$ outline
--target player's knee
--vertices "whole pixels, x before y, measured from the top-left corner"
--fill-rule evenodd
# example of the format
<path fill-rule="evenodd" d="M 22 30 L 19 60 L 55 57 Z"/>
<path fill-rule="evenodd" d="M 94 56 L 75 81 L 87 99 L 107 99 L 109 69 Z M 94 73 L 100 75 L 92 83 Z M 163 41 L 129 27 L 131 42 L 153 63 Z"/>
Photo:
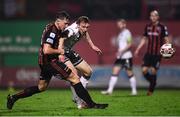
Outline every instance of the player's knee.
<path fill-rule="evenodd" d="M 132 69 L 127 69 L 126 72 L 128 76 L 128 77 L 133 76 L 133 72 Z"/>
<path fill-rule="evenodd" d="M 134 74 L 132 72 L 131 73 L 127 73 L 129 79 L 130 78 L 134 76 Z"/>
<path fill-rule="evenodd" d="M 73 84 L 76 84 L 80 82 L 80 80 L 77 74 L 73 73 L 71 73 L 67 79 L 69 81 Z"/>
<path fill-rule="evenodd" d="M 92 68 L 89 68 L 88 73 L 87 71 L 87 76 L 91 76 L 93 71 Z"/>
<path fill-rule="evenodd" d="M 88 68 L 90 69 L 88 70 L 84 73 L 84 77 L 88 80 L 91 76 L 93 71 L 92 68 Z"/>
<path fill-rule="evenodd" d="M 152 74 L 155 75 L 157 73 L 156 69 L 151 69 Z"/>
<path fill-rule="evenodd" d="M 149 69 L 143 68 L 142 71 L 143 75 L 147 74 L 148 70 Z"/>
<path fill-rule="evenodd" d="M 114 71 L 113 69 L 112 74 L 114 76 L 118 76 L 119 72 L 118 71 Z"/>

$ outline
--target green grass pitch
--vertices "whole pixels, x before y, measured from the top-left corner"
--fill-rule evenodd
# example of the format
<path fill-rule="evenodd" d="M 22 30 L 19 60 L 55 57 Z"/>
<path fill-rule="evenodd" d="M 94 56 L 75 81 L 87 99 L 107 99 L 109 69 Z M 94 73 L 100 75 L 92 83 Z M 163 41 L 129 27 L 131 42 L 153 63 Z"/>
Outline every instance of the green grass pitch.
<path fill-rule="evenodd" d="M 76 108 L 75 104 L 72 101 L 71 93 L 69 89 L 65 90 L 61 89 L 62 90 L 54 90 L 50 89 L 46 91 L 28 98 L 23 99 L 16 102 L 13 109 L 11 110 L 7 110 L 6 107 L 6 98 L 9 92 L 5 90 L 0 90 L 0 115 L 3 116 L 13 116 L 11 115 L 20 116 L 35 116 L 33 115 L 40 116 L 155 116 L 180 116 L 180 92 L 177 88 L 177 90 L 173 89 L 169 90 L 165 89 L 163 90 L 157 89 L 154 94 L 155 95 L 150 96 L 146 96 L 146 90 L 142 89 L 138 91 L 138 95 L 136 96 L 131 96 L 129 95 L 130 91 L 128 90 L 115 90 L 115 92 L 111 95 L 104 95 L 100 94 L 100 90 L 97 90 L 89 89 L 91 95 L 96 102 L 103 103 L 109 103 L 109 107 L 105 109 L 84 109 L 80 110 Z"/>

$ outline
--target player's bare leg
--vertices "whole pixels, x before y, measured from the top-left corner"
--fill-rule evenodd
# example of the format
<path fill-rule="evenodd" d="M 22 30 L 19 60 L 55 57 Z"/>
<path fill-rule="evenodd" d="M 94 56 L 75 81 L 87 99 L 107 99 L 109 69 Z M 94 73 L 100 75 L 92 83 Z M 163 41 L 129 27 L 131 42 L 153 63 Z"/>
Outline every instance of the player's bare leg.
<path fill-rule="evenodd" d="M 12 95 L 8 95 L 7 100 L 7 107 L 8 109 L 12 109 L 15 102 L 20 99 L 23 98 L 29 97 L 37 93 L 39 93 L 46 90 L 49 83 L 49 81 L 43 80 L 39 80 L 38 86 L 34 86 L 27 88 L 20 92 L 16 94 Z"/>
<path fill-rule="evenodd" d="M 105 91 L 101 91 L 102 94 L 112 94 L 115 86 L 117 82 L 119 73 L 121 69 L 121 67 L 119 66 L 114 66 L 112 71 L 112 75 L 109 82 L 108 89 Z"/>
<path fill-rule="evenodd" d="M 132 70 L 131 69 L 127 69 L 126 71 L 129 78 L 129 80 L 132 92 L 131 90 L 131 94 L 133 95 L 137 95 L 136 83 L 136 79 L 134 75 Z"/>
<path fill-rule="evenodd" d="M 80 79 L 80 80 L 85 88 L 86 88 L 88 84 L 88 80 L 89 80 L 92 74 L 92 69 L 88 63 L 84 60 L 82 62 L 75 66 L 77 70 L 78 69 L 82 74 L 82 75 Z"/>

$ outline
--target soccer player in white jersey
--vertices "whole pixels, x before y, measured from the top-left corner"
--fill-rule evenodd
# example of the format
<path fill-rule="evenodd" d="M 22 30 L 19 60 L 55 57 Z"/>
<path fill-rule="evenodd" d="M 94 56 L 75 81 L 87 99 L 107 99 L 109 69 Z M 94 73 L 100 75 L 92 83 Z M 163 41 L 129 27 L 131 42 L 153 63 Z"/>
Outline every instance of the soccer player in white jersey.
<path fill-rule="evenodd" d="M 80 56 L 78 53 L 73 50 L 73 46 L 82 39 L 85 39 L 88 43 L 91 48 L 99 54 L 103 53 L 102 52 L 98 47 L 94 45 L 88 32 L 88 29 L 90 25 L 89 22 L 90 22 L 88 17 L 86 16 L 80 16 L 77 21 L 73 23 L 65 29 L 65 34 L 69 36 L 68 37 L 67 39 L 64 39 L 64 43 L 59 46 L 59 48 L 63 48 L 65 51 L 64 56 L 61 55 L 60 58 L 61 61 L 64 61 L 65 64 L 69 62 L 66 61 L 71 61 L 71 63 L 75 66 L 73 67 L 72 67 L 68 65 L 73 71 L 73 72 L 77 72 L 77 70 L 81 72 L 82 76 L 81 76 L 80 80 L 84 87 L 86 88 L 88 81 L 92 74 L 92 69 L 88 63 L 84 60 Z M 84 105 L 82 100 L 79 98 L 75 92 L 73 87 L 71 85 L 71 89 L 73 93 L 73 96 L 74 100 L 77 104 L 78 108 L 82 108 L 83 104 Z"/>
<path fill-rule="evenodd" d="M 132 90 L 131 94 L 134 95 L 138 94 L 137 93 L 136 86 L 136 79 L 133 73 L 132 66 L 133 65 L 132 60 L 132 53 L 130 49 L 131 49 L 132 43 L 132 38 L 131 33 L 126 27 L 126 21 L 124 19 L 120 19 L 117 21 L 117 25 L 120 30 L 120 32 L 117 38 L 118 44 L 118 49 L 115 63 L 114 64 L 112 71 L 112 74 L 110 78 L 108 89 L 105 91 L 100 92 L 103 94 L 112 94 L 116 83 L 117 83 L 118 78 L 120 70 L 124 67 L 129 78 L 130 85 Z"/>

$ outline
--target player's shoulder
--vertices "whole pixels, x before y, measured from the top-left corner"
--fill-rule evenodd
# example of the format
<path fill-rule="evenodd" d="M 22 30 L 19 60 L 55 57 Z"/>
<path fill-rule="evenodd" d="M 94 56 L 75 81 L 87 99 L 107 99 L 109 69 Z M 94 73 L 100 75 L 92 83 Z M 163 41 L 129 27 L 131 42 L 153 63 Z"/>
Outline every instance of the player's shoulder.
<path fill-rule="evenodd" d="M 163 28 L 167 29 L 167 27 L 164 23 L 160 22 L 159 23 L 158 25 Z"/>
<path fill-rule="evenodd" d="M 67 29 L 64 29 L 69 31 L 69 36 L 74 34 L 78 33 L 79 29 L 78 28 L 78 24 L 75 22 L 73 23 L 66 28 Z"/>
<path fill-rule="evenodd" d="M 130 30 L 126 28 L 126 29 L 123 30 L 123 33 L 127 35 L 131 35 L 131 34 Z"/>
<path fill-rule="evenodd" d="M 55 33 L 59 31 L 58 30 L 54 23 L 55 22 L 50 22 L 52 23 L 48 23 L 46 26 L 47 31 Z"/>
<path fill-rule="evenodd" d="M 159 22 L 158 25 L 163 26 L 165 26 L 165 24 L 161 22 Z"/>
<path fill-rule="evenodd" d="M 66 28 L 67 30 L 70 29 L 74 30 L 78 28 L 78 24 L 75 22 L 73 23 Z"/>
<path fill-rule="evenodd" d="M 152 23 L 148 23 L 144 26 L 147 28 L 152 26 Z"/>

